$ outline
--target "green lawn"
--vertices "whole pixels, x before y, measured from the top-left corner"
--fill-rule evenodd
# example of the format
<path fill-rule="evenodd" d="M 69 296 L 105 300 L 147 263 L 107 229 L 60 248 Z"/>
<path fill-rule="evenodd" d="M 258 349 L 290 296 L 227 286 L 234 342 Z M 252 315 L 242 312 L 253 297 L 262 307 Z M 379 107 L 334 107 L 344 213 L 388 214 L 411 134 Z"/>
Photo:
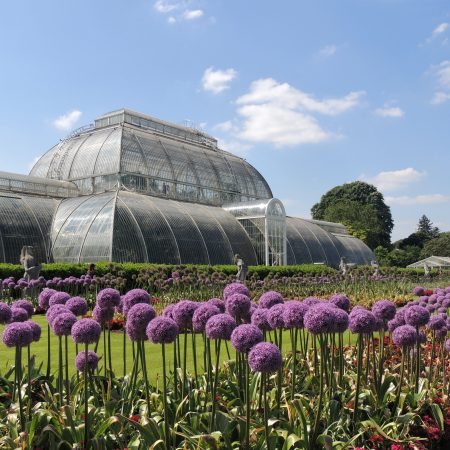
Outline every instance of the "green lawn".
<path fill-rule="evenodd" d="M 145 346 L 147 365 L 150 379 L 153 384 L 156 381 L 157 377 L 162 374 L 162 369 L 161 346 L 146 341 Z M 31 345 L 31 353 L 36 356 L 36 361 L 38 365 L 42 362 L 43 364 L 42 372 L 45 372 L 47 362 L 47 323 L 44 315 L 36 315 L 33 319 L 42 326 L 42 336 L 40 341 Z M 123 332 L 111 332 L 112 364 L 116 376 L 123 376 Z M 10 366 L 14 364 L 14 349 L 10 349 L 2 344 L 0 346 L 0 373 L 4 373 Z M 52 371 L 56 371 L 58 364 L 58 338 L 51 333 L 51 345 Z M 201 335 L 196 335 L 196 342 L 197 364 L 200 373 L 203 366 L 203 359 L 204 349 L 203 340 Z M 69 336 L 69 372 L 75 374 L 75 367 L 74 363 L 75 355 L 75 345 Z M 194 361 L 192 347 L 191 336 L 188 334 L 188 349 L 187 360 L 188 370 L 192 372 L 194 367 Z M 133 359 L 132 352 L 132 343 L 127 339 L 127 372 L 131 371 Z M 173 345 L 167 345 L 166 350 L 167 362 L 169 370 L 173 370 Z M 289 332 L 285 331 L 283 337 L 283 351 L 291 350 Z M 103 357 L 103 336 L 102 334 L 97 350 L 97 354 Z M 229 360 L 225 346 L 222 346 L 221 355 L 222 361 Z M 228 346 L 231 358 L 235 357 L 234 350 L 229 342 Z M 344 342 L 348 343 L 349 337 L 346 333 Z M 0 332 L 3 332 L 4 326 L 0 326 Z M 181 345 L 183 345 L 183 337 L 181 337 Z M 103 367 L 102 359 L 99 366 Z M 350 336 L 351 341 L 355 340 Z M 94 349 L 93 345 L 89 348 Z"/>

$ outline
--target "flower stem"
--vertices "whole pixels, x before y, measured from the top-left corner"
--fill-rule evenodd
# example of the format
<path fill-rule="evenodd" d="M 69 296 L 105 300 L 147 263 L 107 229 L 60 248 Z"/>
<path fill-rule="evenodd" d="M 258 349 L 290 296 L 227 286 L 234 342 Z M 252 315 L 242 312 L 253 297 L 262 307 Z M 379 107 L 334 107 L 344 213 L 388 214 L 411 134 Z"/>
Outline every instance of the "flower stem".
<path fill-rule="evenodd" d="M 167 400 L 167 390 L 166 367 L 165 344 L 163 342 L 162 347 L 163 370 L 163 394 L 164 416 L 165 439 L 166 450 L 170 449 L 170 439 L 169 432 L 170 434 L 169 423 L 168 411 Z"/>
<path fill-rule="evenodd" d="M 84 376 L 84 430 L 84 448 L 87 449 L 88 447 L 88 438 L 89 434 L 88 429 L 88 344 L 85 344 L 85 353 Z"/>
<path fill-rule="evenodd" d="M 219 379 L 219 367 L 220 355 L 221 343 L 221 339 L 218 339 L 217 345 L 216 348 L 216 361 L 215 368 L 214 381 L 212 393 L 212 408 L 210 424 L 209 431 L 212 432 L 215 421 L 216 401 L 216 397 L 217 387 Z"/>
<path fill-rule="evenodd" d="M 354 405 L 353 421 L 353 425 L 356 426 L 357 422 L 358 405 L 360 386 L 361 374 L 362 370 L 363 350 L 363 336 L 361 332 L 358 336 L 358 353 L 357 380 Z"/>

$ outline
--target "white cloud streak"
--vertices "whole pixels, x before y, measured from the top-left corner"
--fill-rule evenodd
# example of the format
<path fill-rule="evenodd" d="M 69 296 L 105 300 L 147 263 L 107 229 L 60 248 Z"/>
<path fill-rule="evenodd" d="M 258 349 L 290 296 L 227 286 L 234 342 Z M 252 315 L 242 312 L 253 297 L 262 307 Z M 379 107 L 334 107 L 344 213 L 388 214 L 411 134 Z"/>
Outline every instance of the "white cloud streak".
<path fill-rule="evenodd" d="M 394 118 L 400 118 L 404 116 L 404 111 L 399 107 L 394 107 L 385 105 L 384 107 L 378 108 L 375 110 L 375 114 L 376 114 L 381 117 Z"/>
<path fill-rule="evenodd" d="M 229 88 L 231 81 L 235 79 L 237 75 L 237 71 L 235 69 L 231 68 L 224 70 L 216 70 L 212 67 L 208 67 L 205 71 L 202 78 L 202 86 L 205 91 L 211 92 L 214 94 L 218 94 Z"/>
<path fill-rule="evenodd" d="M 409 168 L 391 171 L 382 171 L 373 177 L 369 177 L 362 175 L 360 179 L 376 186 L 380 190 L 384 192 L 396 191 L 405 188 L 411 184 L 420 181 L 425 177 L 426 173 L 422 172 L 410 167 Z"/>
<path fill-rule="evenodd" d="M 82 112 L 78 110 L 74 110 L 60 116 L 56 119 L 53 121 L 53 125 L 58 129 L 63 130 L 69 130 L 73 128 L 74 126 L 79 120 L 81 118 Z"/>
<path fill-rule="evenodd" d="M 393 205 L 405 206 L 421 204 L 440 203 L 449 202 L 450 198 L 449 196 L 441 194 L 428 194 L 424 195 L 410 196 L 385 197 L 386 204 Z"/>
<path fill-rule="evenodd" d="M 171 3 L 163 0 L 159 0 L 154 3 L 154 8 L 157 12 L 165 14 L 173 11 L 179 8 L 179 4 L 175 3 Z"/>
<path fill-rule="evenodd" d="M 319 50 L 318 55 L 321 58 L 328 58 L 336 54 L 337 50 L 337 46 L 333 44 L 332 45 L 328 45 L 324 47 Z"/>
<path fill-rule="evenodd" d="M 435 105 L 439 105 L 444 103 L 450 99 L 450 60 L 444 60 L 439 64 L 431 68 L 431 74 L 435 77 L 438 86 L 438 90 L 434 94 L 431 100 L 431 104 Z"/>
<path fill-rule="evenodd" d="M 184 11 L 183 16 L 184 19 L 187 20 L 195 20 L 201 18 L 204 14 L 203 10 L 199 9 L 195 9 L 197 10 L 188 10 Z"/>

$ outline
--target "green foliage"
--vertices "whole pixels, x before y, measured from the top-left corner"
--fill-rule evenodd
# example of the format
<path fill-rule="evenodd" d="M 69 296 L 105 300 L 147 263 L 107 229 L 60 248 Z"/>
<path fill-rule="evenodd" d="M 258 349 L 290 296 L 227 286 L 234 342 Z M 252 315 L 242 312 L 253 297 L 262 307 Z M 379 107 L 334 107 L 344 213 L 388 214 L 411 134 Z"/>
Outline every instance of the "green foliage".
<path fill-rule="evenodd" d="M 438 237 L 440 232 L 438 228 L 433 226 L 433 224 L 430 220 L 426 215 L 422 215 L 420 219 L 419 219 L 417 232 L 425 237 L 425 239 L 432 239 Z"/>
<path fill-rule="evenodd" d="M 446 257 L 450 256 L 450 232 L 444 232 L 437 237 L 426 242 L 420 254 L 421 258 L 425 258 L 431 256 L 446 256 Z"/>
<path fill-rule="evenodd" d="M 344 222 L 349 222 L 356 233 L 366 232 L 366 242 L 371 248 L 375 248 L 380 245 L 387 247 L 390 243 L 390 236 L 393 226 L 393 222 L 390 209 L 385 203 L 383 196 L 375 187 L 364 182 L 358 181 L 335 187 L 322 196 L 320 202 L 314 205 L 311 210 L 312 218 L 320 220 L 330 220 L 325 217 L 333 218 L 333 221 Z"/>
<path fill-rule="evenodd" d="M 408 245 L 400 248 L 395 248 L 391 251 L 385 248 L 380 246 L 375 249 L 375 254 L 378 261 L 380 265 L 392 267 L 405 267 L 419 260 L 420 258 L 421 248 L 417 246 L 412 245 Z"/>

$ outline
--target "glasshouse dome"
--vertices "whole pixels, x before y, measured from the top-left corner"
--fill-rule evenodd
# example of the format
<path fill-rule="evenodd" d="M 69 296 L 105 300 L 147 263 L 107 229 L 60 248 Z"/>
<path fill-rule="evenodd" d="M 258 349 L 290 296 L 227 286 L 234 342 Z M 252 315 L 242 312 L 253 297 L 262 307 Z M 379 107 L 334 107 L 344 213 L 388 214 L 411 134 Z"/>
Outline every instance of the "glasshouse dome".
<path fill-rule="evenodd" d="M 231 263 L 236 252 L 249 264 L 289 264 L 316 263 L 337 267 L 342 256 L 351 264 L 368 264 L 375 256 L 361 240 L 351 236 L 343 225 L 286 216 L 282 202 L 274 197 L 264 177 L 245 160 L 220 149 L 215 139 L 201 131 L 169 123 L 153 117 L 123 109 L 100 116 L 92 125 L 75 131 L 44 154 L 33 167 L 29 176 L 0 172 L 0 261 L 17 263 L 22 245 L 32 245 L 41 261 L 82 262 L 110 261 L 121 262 L 224 264 Z"/>

